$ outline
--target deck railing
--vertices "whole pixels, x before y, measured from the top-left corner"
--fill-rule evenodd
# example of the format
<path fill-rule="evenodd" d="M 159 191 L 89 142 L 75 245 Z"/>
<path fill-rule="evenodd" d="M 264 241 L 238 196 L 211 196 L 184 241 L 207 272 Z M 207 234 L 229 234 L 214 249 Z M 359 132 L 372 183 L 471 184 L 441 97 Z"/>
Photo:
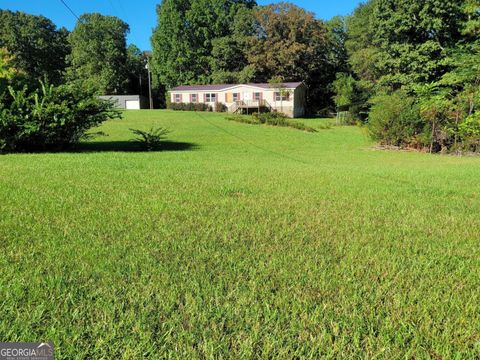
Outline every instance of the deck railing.
<path fill-rule="evenodd" d="M 266 108 L 270 110 L 273 108 L 271 106 L 267 101 L 263 99 L 261 100 L 242 100 L 234 102 L 229 108 L 229 112 L 234 113 L 241 109 L 245 109 Z"/>

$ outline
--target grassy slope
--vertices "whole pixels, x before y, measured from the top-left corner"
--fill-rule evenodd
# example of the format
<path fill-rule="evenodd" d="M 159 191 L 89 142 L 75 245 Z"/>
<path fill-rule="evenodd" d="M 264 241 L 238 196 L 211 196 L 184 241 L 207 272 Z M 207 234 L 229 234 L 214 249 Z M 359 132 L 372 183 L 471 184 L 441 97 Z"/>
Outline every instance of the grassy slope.
<path fill-rule="evenodd" d="M 415 153 L 372 151 L 367 137 L 354 127 L 336 128 L 313 134 L 290 129 L 248 125 L 225 121 L 221 115 L 146 111 L 126 113 L 125 120 L 106 123 L 101 129 L 111 135 L 85 147 L 102 151 L 78 153 L 9 155 L 0 157 L 0 339 L 4 341 L 54 340 L 59 358 L 159 357 L 168 354 L 178 358 L 219 356 L 244 357 L 269 355 L 283 357 L 352 356 L 388 358 L 480 357 L 480 216 L 480 159 L 435 156 Z M 148 129 L 153 124 L 171 128 L 170 140 L 192 144 L 169 145 L 170 151 L 155 153 L 105 151 L 111 149 L 130 149 L 128 127 Z"/>

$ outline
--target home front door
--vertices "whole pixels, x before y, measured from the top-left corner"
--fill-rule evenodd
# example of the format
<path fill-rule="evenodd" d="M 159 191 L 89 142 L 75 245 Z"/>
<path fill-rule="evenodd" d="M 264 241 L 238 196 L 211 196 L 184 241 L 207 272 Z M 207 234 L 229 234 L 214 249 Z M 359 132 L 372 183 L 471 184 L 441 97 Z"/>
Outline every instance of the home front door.
<path fill-rule="evenodd" d="M 243 95 L 243 101 L 248 103 L 252 101 L 252 93 L 250 92 L 244 92 Z"/>

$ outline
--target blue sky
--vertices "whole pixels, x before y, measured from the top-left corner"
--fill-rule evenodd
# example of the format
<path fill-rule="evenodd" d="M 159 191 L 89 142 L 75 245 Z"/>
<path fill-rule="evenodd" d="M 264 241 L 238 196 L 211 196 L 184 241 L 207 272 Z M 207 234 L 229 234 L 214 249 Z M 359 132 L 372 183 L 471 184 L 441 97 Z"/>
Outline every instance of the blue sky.
<path fill-rule="evenodd" d="M 119 17 L 129 24 L 131 29 L 128 39 L 128 43 L 134 43 L 143 50 L 150 50 L 150 38 L 152 30 L 156 23 L 156 14 L 155 9 L 160 0 L 64 0 L 77 15 L 80 15 L 87 12 L 98 12 L 107 15 L 113 15 Z M 0 0 L 0 9 L 18 10 L 37 15 L 42 15 L 50 19 L 58 26 L 64 26 L 70 30 L 75 26 L 76 19 L 65 7 L 60 0 Z M 357 5 L 363 1 L 360 0 L 295 0 L 294 3 L 315 13 L 319 19 L 329 19 L 336 15 L 345 15 L 350 14 Z M 257 0 L 258 3 L 262 5 L 268 4 L 276 1 Z"/>

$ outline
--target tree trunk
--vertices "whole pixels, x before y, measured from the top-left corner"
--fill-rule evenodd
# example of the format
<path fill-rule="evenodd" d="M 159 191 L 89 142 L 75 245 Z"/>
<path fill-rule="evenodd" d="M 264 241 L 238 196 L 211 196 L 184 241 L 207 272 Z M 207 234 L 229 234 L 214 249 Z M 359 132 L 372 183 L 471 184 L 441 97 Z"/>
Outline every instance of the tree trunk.
<path fill-rule="evenodd" d="M 434 152 L 433 151 L 433 147 L 435 132 L 436 129 L 435 126 L 436 128 L 435 124 L 436 126 L 435 119 L 432 124 L 432 132 L 431 136 L 430 153 Z"/>
<path fill-rule="evenodd" d="M 454 145 L 456 149 L 457 144 L 458 132 L 458 125 L 460 113 L 458 110 L 456 113 L 455 125 L 456 123 L 455 128 Z"/>

